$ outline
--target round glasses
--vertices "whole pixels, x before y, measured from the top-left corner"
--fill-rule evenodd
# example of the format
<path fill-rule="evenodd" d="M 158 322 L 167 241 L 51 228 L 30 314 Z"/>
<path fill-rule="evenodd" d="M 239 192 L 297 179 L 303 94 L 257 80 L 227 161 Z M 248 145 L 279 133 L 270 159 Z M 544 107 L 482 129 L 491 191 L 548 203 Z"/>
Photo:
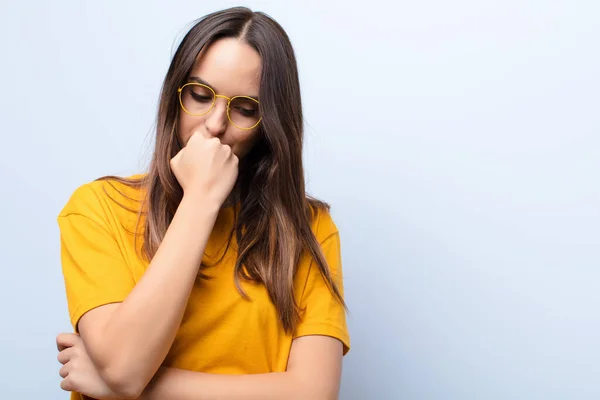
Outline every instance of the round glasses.
<path fill-rule="evenodd" d="M 255 128 L 262 120 L 259 109 L 259 103 L 256 99 L 246 96 L 236 96 L 232 98 L 221 95 L 217 95 L 211 87 L 203 84 L 194 82 L 185 84 L 178 89 L 179 99 L 182 109 L 187 113 L 194 116 L 202 116 L 208 114 L 213 108 L 218 97 L 224 98 L 228 100 L 227 109 L 227 115 L 230 122 L 239 129 L 248 130 Z"/>

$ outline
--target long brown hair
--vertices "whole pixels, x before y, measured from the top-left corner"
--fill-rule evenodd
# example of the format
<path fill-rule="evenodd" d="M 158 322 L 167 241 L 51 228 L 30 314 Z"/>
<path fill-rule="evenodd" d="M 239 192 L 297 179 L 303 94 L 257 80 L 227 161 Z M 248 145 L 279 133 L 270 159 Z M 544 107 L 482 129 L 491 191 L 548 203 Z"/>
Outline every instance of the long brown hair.
<path fill-rule="evenodd" d="M 155 148 L 147 174 L 135 179 L 103 176 L 102 180 L 115 179 L 129 186 L 141 189 L 146 193 L 139 211 L 145 215 L 142 250 L 144 258 L 151 260 L 160 244 L 183 196 L 183 191 L 170 168 L 170 161 L 182 147 L 175 132 L 179 109 L 177 88 L 186 81 L 200 50 L 220 39 L 231 37 L 245 41 L 257 51 L 262 61 L 262 72 L 259 93 L 262 119 L 258 140 L 250 152 L 242 159 L 236 188 L 239 193 L 239 212 L 229 242 L 234 232 L 239 247 L 235 270 L 235 281 L 239 292 L 245 296 L 240 284 L 240 278 L 263 283 L 277 310 L 285 330 L 289 332 L 293 331 L 299 319 L 300 311 L 294 293 L 294 276 L 302 253 L 311 257 L 334 295 L 345 306 L 340 290 L 333 281 L 319 243 L 311 229 L 311 222 L 319 210 L 329 210 L 328 204 L 306 196 L 302 156 L 303 134 L 303 118 L 299 80 L 295 55 L 288 36 L 280 25 L 266 14 L 241 7 L 236 7 L 210 14 L 198 20 L 182 40 L 173 58 L 163 83 L 158 110 Z M 207 278 L 200 269 L 200 276 Z"/>

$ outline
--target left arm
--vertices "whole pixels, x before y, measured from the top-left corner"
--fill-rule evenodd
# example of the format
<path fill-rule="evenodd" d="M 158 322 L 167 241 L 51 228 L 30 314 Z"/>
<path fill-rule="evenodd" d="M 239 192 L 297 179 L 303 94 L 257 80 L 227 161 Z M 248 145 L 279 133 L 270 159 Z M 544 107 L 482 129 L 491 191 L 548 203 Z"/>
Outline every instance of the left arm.
<path fill-rule="evenodd" d="M 314 335 L 299 337 L 293 340 L 286 372 L 242 375 L 230 375 L 210 374 L 178 369 L 161 367 L 138 400 L 271 400 L 307 400 L 337 400 L 340 386 L 343 348 L 341 341 L 327 336 Z M 60 384 L 64 390 L 75 391 L 101 399 L 121 399 L 108 388 L 91 360 L 79 335 L 75 334 L 65 334 L 61 336 L 65 342 L 59 345 L 59 360 L 64 366 L 59 373 L 65 378 L 69 375 L 69 380 L 65 380 Z"/>
<path fill-rule="evenodd" d="M 325 336 L 303 336 L 293 341 L 286 372 L 245 375 L 217 375 L 170 368 L 161 368 L 142 396 L 142 400 L 242 400 L 279 400 L 284 399 L 297 400 L 334 400 L 338 399 L 342 365 L 342 344 L 339 340 Z"/>

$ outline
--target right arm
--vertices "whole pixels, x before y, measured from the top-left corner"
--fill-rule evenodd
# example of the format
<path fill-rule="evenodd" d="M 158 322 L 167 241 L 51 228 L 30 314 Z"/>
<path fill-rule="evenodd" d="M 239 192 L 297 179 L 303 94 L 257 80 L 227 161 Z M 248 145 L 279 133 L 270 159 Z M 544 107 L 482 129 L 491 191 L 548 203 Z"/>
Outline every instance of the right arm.
<path fill-rule="evenodd" d="M 84 314 L 78 324 L 80 335 L 85 342 L 90 356 L 104 380 L 114 391 L 127 397 L 137 397 L 158 369 L 166 356 L 181 322 L 190 293 L 196 279 L 203 254 L 218 212 L 219 205 L 204 204 L 191 197 L 184 197 L 178 208 L 162 242 L 143 277 L 123 302 L 98 307 Z"/>
<path fill-rule="evenodd" d="M 183 197 L 160 245 L 143 276 L 122 302 L 104 305 L 91 309 L 79 319 L 78 328 L 90 357 L 104 381 L 114 392 L 124 397 L 135 398 L 143 391 L 166 357 L 182 320 L 189 296 L 196 280 L 204 251 L 221 206 L 233 187 L 238 173 L 238 160 L 229 146 L 223 145 L 215 138 L 206 138 L 195 132 L 186 145 L 171 161 L 171 168 L 184 192 Z"/>

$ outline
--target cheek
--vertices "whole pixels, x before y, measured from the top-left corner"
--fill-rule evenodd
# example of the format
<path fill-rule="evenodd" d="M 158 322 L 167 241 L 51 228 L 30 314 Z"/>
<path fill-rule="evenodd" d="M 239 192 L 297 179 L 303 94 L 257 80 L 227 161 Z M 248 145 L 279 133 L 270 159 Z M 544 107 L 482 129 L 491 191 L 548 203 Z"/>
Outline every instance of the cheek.
<path fill-rule="evenodd" d="M 258 131 L 253 131 L 251 132 L 237 132 L 237 136 L 233 148 L 234 152 L 237 156 L 241 158 L 247 154 L 248 154 L 260 136 Z"/>
<path fill-rule="evenodd" d="M 177 133 L 181 142 L 181 143 L 185 144 L 193 132 L 197 129 L 203 124 L 204 120 L 202 117 L 191 118 L 186 114 L 179 116 L 177 128 Z"/>

